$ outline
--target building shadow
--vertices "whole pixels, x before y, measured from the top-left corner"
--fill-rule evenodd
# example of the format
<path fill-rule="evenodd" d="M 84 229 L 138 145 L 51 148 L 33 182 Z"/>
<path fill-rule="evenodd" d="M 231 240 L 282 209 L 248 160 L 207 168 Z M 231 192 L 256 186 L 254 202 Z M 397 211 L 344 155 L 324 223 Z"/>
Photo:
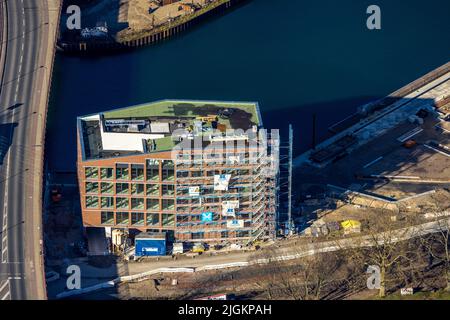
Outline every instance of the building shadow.
<path fill-rule="evenodd" d="M 346 190 L 359 192 L 386 202 L 394 202 L 404 197 L 450 186 L 450 135 L 449 108 L 444 105 L 437 105 L 433 99 L 419 98 L 413 99 L 391 98 L 391 103 L 378 109 L 375 104 L 368 104 L 369 108 L 360 108 L 358 114 L 360 120 L 340 129 L 338 133 L 319 133 L 316 148 L 307 150 L 310 156 L 301 155 L 307 162 L 301 161 L 294 171 L 293 187 L 298 193 L 298 197 L 317 199 L 326 195 L 326 189 L 330 186 L 336 186 L 342 194 Z M 327 144 L 320 144 L 331 137 L 335 142 Z M 302 138 L 296 133 L 296 139 Z"/>
<path fill-rule="evenodd" d="M 19 125 L 16 123 L 7 123 L 5 124 L 0 124 L 0 166 L 3 165 L 5 157 L 7 153 L 11 146 L 13 139 L 15 128 Z"/>

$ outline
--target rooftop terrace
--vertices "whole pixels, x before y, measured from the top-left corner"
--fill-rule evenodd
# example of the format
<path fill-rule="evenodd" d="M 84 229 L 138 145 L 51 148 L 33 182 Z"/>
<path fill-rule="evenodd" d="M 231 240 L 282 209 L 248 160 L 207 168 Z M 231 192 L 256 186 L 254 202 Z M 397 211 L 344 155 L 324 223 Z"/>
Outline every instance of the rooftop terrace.
<path fill-rule="evenodd" d="M 107 111 L 102 113 L 78 117 L 78 128 L 82 149 L 83 160 L 114 157 L 137 154 L 170 151 L 177 142 L 172 139 L 172 132 L 177 129 L 184 129 L 190 132 L 203 134 L 216 129 L 223 132 L 232 129 L 248 130 L 254 127 L 261 127 L 262 123 L 258 103 L 252 103 L 209 101 L 169 100 L 164 100 L 155 102 Z"/>

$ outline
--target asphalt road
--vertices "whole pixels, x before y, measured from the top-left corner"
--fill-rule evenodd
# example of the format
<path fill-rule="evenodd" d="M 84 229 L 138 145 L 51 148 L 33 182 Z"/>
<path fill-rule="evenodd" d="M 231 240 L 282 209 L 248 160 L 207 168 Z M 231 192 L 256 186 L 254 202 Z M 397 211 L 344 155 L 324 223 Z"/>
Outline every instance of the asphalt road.
<path fill-rule="evenodd" d="M 1 0 L 3 4 L 3 16 L 7 17 L 7 31 L 3 39 L 4 63 L 0 68 L 2 72 L 0 98 L 0 204 L 1 250 L 0 275 L 0 300 L 13 299 L 36 299 L 37 286 L 41 286 L 35 273 L 41 270 L 32 251 L 38 245 L 31 233 L 34 229 L 32 197 L 34 190 L 35 179 L 32 175 L 40 175 L 42 172 L 35 172 L 36 149 L 43 146 L 35 144 L 38 127 L 37 123 L 45 116 L 39 110 L 39 105 L 43 74 L 48 66 L 40 65 L 40 53 L 49 30 L 48 15 L 47 0 Z"/>

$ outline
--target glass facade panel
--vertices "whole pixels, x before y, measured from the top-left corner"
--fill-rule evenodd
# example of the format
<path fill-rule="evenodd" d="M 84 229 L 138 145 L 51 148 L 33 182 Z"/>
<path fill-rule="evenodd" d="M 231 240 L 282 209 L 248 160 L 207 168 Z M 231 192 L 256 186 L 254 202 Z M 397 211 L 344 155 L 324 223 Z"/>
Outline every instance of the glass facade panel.
<path fill-rule="evenodd" d="M 129 200 L 128 198 L 118 197 L 116 199 L 116 208 L 121 209 L 128 209 L 129 207 Z"/>
<path fill-rule="evenodd" d="M 89 208 L 98 208 L 99 204 L 99 198 L 96 196 L 86 196 L 86 207 Z"/>
<path fill-rule="evenodd" d="M 131 224 L 134 225 L 140 226 L 144 225 L 144 213 L 138 212 L 132 212 L 131 215 Z"/>
<path fill-rule="evenodd" d="M 114 169 L 112 168 L 101 168 L 101 179 L 104 180 L 111 180 L 113 179 Z"/>
<path fill-rule="evenodd" d="M 88 179 L 98 179 L 98 168 L 96 167 L 85 167 L 85 178 Z"/>
<path fill-rule="evenodd" d="M 101 215 L 101 224 L 106 225 L 114 225 L 114 213 L 112 212 L 103 212 L 102 210 Z"/>

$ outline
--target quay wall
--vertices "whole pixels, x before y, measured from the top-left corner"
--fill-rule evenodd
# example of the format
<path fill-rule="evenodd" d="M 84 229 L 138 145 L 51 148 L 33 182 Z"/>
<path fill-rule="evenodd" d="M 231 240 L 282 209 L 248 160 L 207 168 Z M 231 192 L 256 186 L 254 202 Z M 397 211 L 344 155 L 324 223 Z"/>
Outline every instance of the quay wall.
<path fill-rule="evenodd" d="M 182 33 L 208 18 L 214 15 L 221 14 L 233 7 L 249 0 L 221 0 L 216 3 L 212 3 L 207 7 L 201 9 L 191 15 L 176 20 L 170 25 L 165 25 L 153 30 L 146 30 L 140 31 L 126 37 L 119 39 L 98 40 L 86 41 L 66 42 L 62 39 L 58 45 L 58 50 L 68 53 L 85 53 L 124 50 L 147 46 L 159 43 Z"/>

